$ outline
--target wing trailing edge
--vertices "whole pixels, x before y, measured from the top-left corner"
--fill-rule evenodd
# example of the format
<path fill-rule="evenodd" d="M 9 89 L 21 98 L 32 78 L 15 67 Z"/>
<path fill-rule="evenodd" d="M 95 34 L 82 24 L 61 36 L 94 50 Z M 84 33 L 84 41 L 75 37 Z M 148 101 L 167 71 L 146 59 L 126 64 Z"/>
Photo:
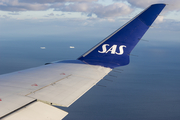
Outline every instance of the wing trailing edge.
<path fill-rule="evenodd" d="M 12 114 L 10 114 L 6 117 L 5 117 L 0 120 L 60 120 L 64 118 L 68 113 L 62 110 L 50 105 L 46 104 L 42 102 L 36 101 L 25 107 L 24 107 L 21 109 Z"/>

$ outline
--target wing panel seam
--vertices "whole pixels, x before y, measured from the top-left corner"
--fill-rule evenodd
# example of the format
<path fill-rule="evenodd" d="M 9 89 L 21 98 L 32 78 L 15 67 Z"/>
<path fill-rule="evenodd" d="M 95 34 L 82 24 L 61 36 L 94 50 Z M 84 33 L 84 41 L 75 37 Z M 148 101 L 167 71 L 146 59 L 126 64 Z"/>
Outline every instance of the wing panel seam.
<path fill-rule="evenodd" d="M 51 85 L 55 84 L 60 81 L 71 76 L 71 74 L 63 78 L 52 83 L 43 87 L 36 90 L 25 95 L 26 96 L 27 96 L 38 91 L 43 89 Z"/>

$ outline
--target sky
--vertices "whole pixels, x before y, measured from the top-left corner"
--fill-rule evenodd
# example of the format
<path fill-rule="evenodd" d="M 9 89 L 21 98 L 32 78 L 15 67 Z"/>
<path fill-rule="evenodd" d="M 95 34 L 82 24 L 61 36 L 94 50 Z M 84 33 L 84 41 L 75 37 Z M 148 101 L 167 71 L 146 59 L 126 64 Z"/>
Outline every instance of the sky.
<path fill-rule="evenodd" d="M 87 37 L 103 38 L 105 37 L 120 27 L 126 22 L 132 18 L 136 15 L 141 11 L 150 5 L 156 3 L 165 3 L 168 5 L 157 19 L 150 32 L 147 36 L 151 39 L 155 39 L 152 35 L 156 34 L 156 36 L 166 40 L 173 39 L 177 41 L 180 37 L 178 33 L 180 29 L 180 6 L 179 8 L 180 0 L 117 0 L 0 0 L 0 40 L 7 40 L 8 38 L 19 37 L 53 36 L 69 36 L 69 35 L 83 39 L 83 40 Z"/>

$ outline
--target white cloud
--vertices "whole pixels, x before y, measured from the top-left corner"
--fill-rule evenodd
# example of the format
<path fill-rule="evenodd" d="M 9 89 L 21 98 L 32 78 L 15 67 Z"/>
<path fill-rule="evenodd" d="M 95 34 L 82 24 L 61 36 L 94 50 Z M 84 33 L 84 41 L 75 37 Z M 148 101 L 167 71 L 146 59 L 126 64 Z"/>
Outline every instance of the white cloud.
<path fill-rule="evenodd" d="M 54 16 L 54 13 L 50 13 L 49 16 Z"/>
<path fill-rule="evenodd" d="M 32 4 L 28 3 L 20 2 L 17 0 L 2 0 L 0 3 L 0 10 L 7 11 L 21 11 L 34 10 L 32 11 L 40 10 L 44 10 L 48 9 L 48 4 L 44 4 L 34 3 Z"/>
<path fill-rule="evenodd" d="M 68 2 L 90 2 L 99 1 L 97 0 L 19 0 L 20 2 L 33 3 L 58 3 L 61 2 L 59 3 Z"/>
<path fill-rule="evenodd" d="M 46 17 L 51 17 L 55 16 L 54 13 L 50 13 L 50 14 L 43 16 Z"/>
<path fill-rule="evenodd" d="M 117 17 L 122 15 L 126 15 L 132 12 L 132 9 L 130 8 L 131 7 L 123 3 L 115 3 L 107 6 L 100 6 L 94 9 L 93 12 L 94 13 L 99 17 L 101 18 L 108 17 L 106 18 L 111 17 Z"/>
<path fill-rule="evenodd" d="M 126 15 L 132 12 L 132 11 L 131 7 L 124 3 L 115 3 L 107 5 L 104 5 L 98 2 L 95 2 L 99 0 L 42 0 L 44 1 L 40 0 L 1 0 L 0 3 L 0 10 L 5 11 L 19 12 L 20 11 L 45 11 L 50 9 L 54 9 L 55 11 L 72 12 L 81 12 L 84 16 L 86 13 L 87 17 L 92 17 L 93 14 L 100 18 L 112 18 L 117 17 L 122 15 Z"/>
<path fill-rule="evenodd" d="M 122 15 L 126 15 L 132 12 L 132 9 L 127 4 L 121 3 L 116 3 L 109 5 L 105 6 L 97 3 L 90 3 L 85 2 L 81 3 L 73 3 L 68 5 L 64 4 L 59 4 L 59 6 L 56 6 L 55 10 L 59 11 L 70 12 L 83 12 L 87 13 L 88 16 L 92 16 L 92 14 L 95 14 L 97 17 L 102 18 L 117 17 Z"/>
<path fill-rule="evenodd" d="M 110 22 L 115 22 L 115 20 L 110 18 L 106 19 Z"/>
<path fill-rule="evenodd" d="M 158 2 L 162 0 L 137 0 L 139 1 L 135 0 L 127 0 L 131 5 L 143 8 L 145 8 L 152 4 L 158 3 L 160 3 Z"/>
<path fill-rule="evenodd" d="M 47 15 L 46 11 L 50 10 L 54 10 L 54 13 L 56 10 L 56 15 L 58 11 L 62 11 L 61 15 L 62 14 L 65 13 L 64 17 L 68 17 L 66 16 L 66 12 L 71 12 L 72 16 L 88 18 L 92 17 L 96 18 L 106 18 L 110 20 L 108 21 L 114 21 L 117 17 L 129 15 L 134 9 L 135 8 L 145 8 L 151 4 L 158 3 L 166 3 L 168 4 L 165 10 L 166 12 L 169 11 L 176 10 L 176 11 L 180 10 L 179 6 L 180 2 L 179 0 L 145 0 L 118 0 L 113 0 L 105 5 L 106 1 L 104 1 L 105 3 L 100 2 L 100 0 L 1 0 L 0 3 L 0 10 L 3 11 L 8 11 L 15 12 L 8 15 L 12 15 L 16 13 L 16 15 L 20 11 L 44 11 L 43 15 L 38 16 L 34 16 L 38 18 Z M 78 14 L 76 13 L 80 14 L 82 15 L 76 15 Z M 161 20 L 162 22 L 162 17 Z"/>
<path fill-rule="evenodd" d="M 66 5 L 67 4 L 60 4 L 55 6 L 55 5 L 50 6 L 53 8 L 55 8 L 55 10 L 59 11 L 74 12 L 87 12 L 91 10 L 93 6 L 92 7 L 92 3 L 82 2 L 84 3 L 74 3 Z M 94 5 L 96 5 L 95 3 Z"/>
<path fill-rule="evenodd" d="M 164 16 L 158 16 L 156 20 L 155 19 L 155 23 L 162 23 L 164 19 Z"/>
<path fill-rule="evenodd" d="M 129 2 L 132 6 L 141 7 L 141 8 L 145 8 L 152 4 L 160 3 L 164 3 L 167 4 L 166 9 L 167 10 L 180 10 L 179 4 L 180 6 L 180 1 L 178 0 L 123 0 Z M 121 0 L 113 0 L 116 1 L 123 1 Z"/>
<path fill-rule="evenodd" d="M 18 12 L 12 12 L 7 14 L 11 15 L 20 15 L 20 13 Z"/>
<path fill-rule="evenodd" d="M 35 4 L 35 0 L 29 1 L 24 0 L 20 1 L 16 0 L 11 0 L 12 2 L 5 0 L 1 0 L 0 5 L 0 9 L 8 12 L 4 12 L 0 17 L 2 25 L 1 28 L 1 36 L 28 36 L 28 35 L 32 36 L 41 35 L 39 36 L 50 35 L 57 35 L 61 36 L 65 35 L 69 36 L 69 33 L 76 35 L 78 32 L 81 33 L 80 36 L 85 35 L 90 36 L 91 34 L 99 36 L 105 36 L 109 34 L 122 25 L 126 22 L 128 18 L 121 19 L 116 17 L 129 15 L 133 11 L 135 7 L 139 7 L 144 8 L 150 5 L 152 1 L 155 2 L 159 0 L 138 1 L 132 0 L 128 0 L 130 4 L 119 2 L 110 3 L 106 4 L 102 4 L 99 2 L 90 2 L 95 0 L 85 0 L 89 2 L 74 2 L 79 0 L 75 0 L 72 2 L 66 3 L 65 0 L 45 0 L 44 3 L 37 1 Z M 180 22 L 176 21 L 167 21 L 167 14 L 165 17 L 161 16 L 157 18 L 156 22 L 161 24 L 155 24 L 154 30 L 167 30 L 165 31 L 173 30 L 179 32 L 180 28 Z M 19 11 L 29 11 L 27 12 L 17 12 Z M 103 31 L 103 32 L 96 34 L 99 31 Z M 150 3 L 144 3 L 148 1 Z M 9 12 L 10 11 L 16 11 L 14 12 Z M 135 11 L 136 13 L 140 11 Z M 173 10 L 177 10 L 177 8 Z M 52 11 L 55 9 L 56 11 Z M 168 35 L 163 35 L 166 36 Z"/>

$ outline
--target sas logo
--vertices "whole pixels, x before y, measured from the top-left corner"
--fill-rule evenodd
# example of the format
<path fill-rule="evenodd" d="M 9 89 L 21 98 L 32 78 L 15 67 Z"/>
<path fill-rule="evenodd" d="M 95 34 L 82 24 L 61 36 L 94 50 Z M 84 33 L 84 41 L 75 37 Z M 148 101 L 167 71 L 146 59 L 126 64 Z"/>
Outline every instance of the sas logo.
<path fill-rule="evenodd" d="M 123 48 L 125 47 L 126 49 L 126 46 L 124 45 L 119 46 L 119 54 L 117 51 L 116 53 L 117 45 L 114 45 L 107 50 L 107 46 L 109 46 L 109 44 L 105 44 L 103 45 L 102 46 L 102 51 L 97 51 L 100 53 L 106 53 L 111 52 L 111 54 L 113 54 L 122 55 L 124 52 Z"/>

